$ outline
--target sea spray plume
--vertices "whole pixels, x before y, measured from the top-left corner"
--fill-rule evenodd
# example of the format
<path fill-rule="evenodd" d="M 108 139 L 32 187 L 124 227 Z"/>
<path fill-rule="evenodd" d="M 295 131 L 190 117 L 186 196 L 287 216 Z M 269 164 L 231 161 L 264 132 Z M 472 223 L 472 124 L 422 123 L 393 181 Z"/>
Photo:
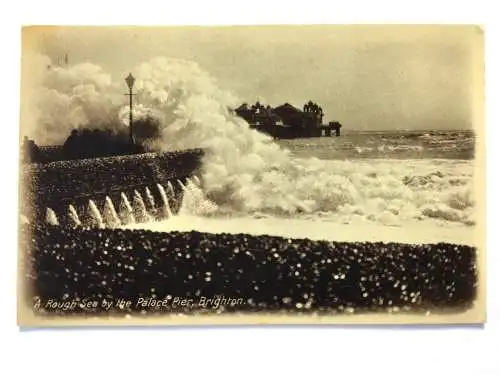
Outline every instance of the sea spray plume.
<path fill-rule="evenodd" d="M 189 179 L 187 179 L 186 185 L 182 185 L 184 190 L 184 194 L 179 212 L 179 215 L 197 215 L 199 216 L 204 215 L 204 216 L 213 214 L 217 212 L 217 205 L 212 202 L 206 198 L 202 190 L 195 184 Z"/>
<path fill-rule="evenodd" d="M 37 133 L 37 128 L 40 128 L 39 119 L 42 110 L 39 105 L 40 98 L 39 91 L 43 86 L 44 77 L 46 76 L 47 70 L 52 63 L 49 57 L 38 54 L 34 54 L 23 51 L 23 57 L 21 61 L 21 91 L 22 99 L 20 105 L 20 110 L 21 130 L 23 134 L 32 137 Z"/>
<path fill-rule="evenodd" d="M 158 58 L 136 69 L 138 78 L 136 85 L 139 92 L 138 99 L 144 106 L 148 102 L 157 112 L 160 108 L 163 113 L 160 120 L 162 142 L 157 147 L 164 149 L 174 150 L 187 148 L 200 147 L 207 149 L 204 166 L 204 179 L 207 193 L 215 202 L 247 210 L 246 204 L 254 202 L 255 206 L 261 206 L 260 198 L 253 199 L 246 196 L 250 182 L 269 169 L 274 173 L 283 165 L 289 163 L 289 153 L 281 149 L 266 135 L 249 129 L 247 124 L 241 119 L 235 117 L 227 110 L 236 103 L 231 95 L 217 88 L 213 79 L 199 68 L 197 64 L 173 59 Z M 281 202 L 280 207 L 287 204 Z"/>
<path fill-rule="evenodd" d="M 208 198 L 223 208 L 249 212 L 262 210 L 286 212 L 315 210 L 314 201 L 297 195 L 295 181 L 302 171 L 308 172 L 310 179 L 316 177 L 311 172 L 310 166 L 298 166 L 290 158 L 289 152 L 282 149 L 268 137 L 249 128 L 243 120 L 235 117 L 226 109 L 232 104 L 230 95 L 219 90 L 209 76 L 201 71 L 196 64 L 181 63 L 166 59 L 157 59 L 148 64 L 144 64 L 137 70 L 141 73 L 137 85 L 138 89 L 147 88 L 142 94 L 142 102 L 152 102 L 157 108 L 163 106 L 167 114 L 162 120 L 171 122 L 162 124 L 163 146 L 169 149 L 204 147 L 207 151 L 204 162 L 204 187 Z M 340 191 L 340 195 L 348 197 L 334 200 L 333 204 L 335 209 L 338 202 L 349 201 L 348 192 Z M 177 94 L 169 97 L 169 90 Z"/>
<path fill-rule="evenodd" d="M 63 144 L 72 129 L 88 129 L 111 130 L 113 134 L 117 136 L 128 135 L 129 122 L 128 118 L 129 106 L 123 95 L 124 82 L 112 82 L 111 75 L 103 70 L 99 65 L 91 63 L 82 63 L 70 66 L 61 67 L 53 63 L 49 57 L 35 54 L 27 56 L 23 61 L 23 73 L 21 113 L 22 132 L 40 144 Z M 134 107 L 135 131 L 138 141 L 146 146 L 150 143 L 154 144 L 159 137 L 154 129 L 158 129 L 157 121 L 164 118 L 164 113 L 149 105 L 144 105 L 136 101 Z"/>
<path fill-rule="evenodd" d="M 176 150 L 199 147 L 206 149 L 202 169 L 203 187 L 206 198 L 218 206 L 221 212 L 234 211 L 241 213 L 263 212 L 282 215 L 323 211 L 351 214 L 385 222 L 391 224 L 393 216 L 397 219 L 418 217 L 426 212 L 435 212 L 426 208 L 425 204 L 435 204 L 435 190 L 422 191 L 421 187 L 411 188 L 403 183 L 404 174 L 397 175 L 388 168 L 369 165 L 361 170 L 346 161 L 325 161 L 314 158 L 306 159 L 296 159 L 265 135 L 249 128 L 247 123 L 229 112 L 227 108 L 234 108 L 236 100 L 228 93 L 219 89 L 214 80 L 195 63 L 172 59 L 159 58 L 138 66 L 136 87 L 139 92 L 138 99 L 145 108 L 150 107 L 149 116 L 156 116 L 160 138 L 150 144 L 158 150 Z M 448 201 L 445 209 L 461 206 L 452 198 L 445 196 L 437 199 Z M 464 214 L 443 215 L 448 219 L 462 221 Z M 189 194 L 183 201 L 184 208 L 197 206 L 188 204 Z"/>
<path fill-rule="evenodd" d="M 84 63 L 66 67 L 55 66 L 47 56 L 29 56 L 30 63 L 24 66 L 27 83 L 23 87 L 23 98 L 21 112 L 23 133 L 34 138 L 39 144 L 61 144 L 69 134 L 71 129 L 84 127 L 101 128 L 118 128 L 123 126 L 119 121 L 118 113 L 120 107 L 124 105 L 120 87 L 112 84 L 110 75 L 97 65 L 89 63 Z"/>
<path fill-rule="evenodd" d="M 138 92 L 137 101 L 145 106 L 149 106 L 151 116 L 157 116 L 162 135 L 162 142 L 159 146 L 169 149 L 182 149 L 194 147 L 213 147 L 213 141 L 218 139 L 229 131 L 234 131 L 233 127 L 225 123 L 231 116 L 226 108 L 236 105 L 236 100 L 229 94 L 217 88 L 214 80 L 195 63 L 176 59 L 158 58 L 148 63 L 142 64 L 136 69 L 137 73 L 136 88 Z M 240 121 L 241 128 L 245 127 L 244 121 Z"/>

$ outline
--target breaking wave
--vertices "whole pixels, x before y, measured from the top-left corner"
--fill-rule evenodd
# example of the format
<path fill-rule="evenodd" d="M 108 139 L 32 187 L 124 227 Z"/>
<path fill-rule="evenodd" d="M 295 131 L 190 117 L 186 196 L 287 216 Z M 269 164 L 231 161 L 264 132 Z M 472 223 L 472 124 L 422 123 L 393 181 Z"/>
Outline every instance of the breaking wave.
<path fill-rule="evenodd" d="M 293 157 L 290 151 L 281 147 L 269 137 L 249 128 L 243 120 L 234 116 L 230 109 L 241 102 L 233 94 L 218 88 L 214 79 L 193 62 L 168 58 L 156 58 L 131 70 L 136 77 L 135 119 L 154 118 L 158 130 L 144 142 L 151 151 L 169 151 L 198 147 L 207 149 L 202 168 L 202 191 L 193 185 L 184 200 L 183 212 L 198 215 L 246 215 L 265 214 L 277 216 L 323 214 L 346 217 L 356 216 L 390 225 L 406 218 L 436 218 L 470 224 L 474 223 L 474 203 L 472 191 L 472 164 L 452 160 L 445 162 L 429 160 L 407 162 L 384 160 L 348 161 Z M 23 119 L 24 128 L 38 141 L 62 143 L 72 127 L 100 127 L 123 131 L 127 126 L 128 108 L 123 98 L 124 84 L 112 82 L 110 75 L 94 64 L 80 64 L 68 68 L 52 67 L 46 58 L 41 58 L 43 67 L 36 85 L 31 88 L 32 97 L 39 97 L 22 111 L 32 115 Z"/>
<path fill-rule="evenodd" d="M 388 225 L 394 225 L 413 219 L 424 220 L 430 218 L 463 223 L 469 225 L 475 224 L 474 209 L 475 205 L 472 184 L 472 165 L 467 168 L 452 161 L 439 165 L 437 171 L 428 171 L 435 169 L 436 165 L 431 161 L 422 160 L 403 163 L 388 160 L 352 161 L 295 159 L 277 169 L 261 171 L 252 175 L 248 172 L 232 176 L 221 188 L 225 189 L 224 194 L 218 192 L 215 187 L 205 185 L 206 195 L 211 198 L 211 206 L 206 203 L 193 205 L 192 200 L 200 201 L 200 192 L 185 196 L 186 207 L 191 214 L 214 214 L 213 208 L 204 211 L 203 207 L 213 207 L 214 202 L 218 207 L 218 212 L 281 216 L 295 215 L 330 217 L 345 221 L 362 218 Z M 211 174 L 212 168 L 206 166 L 205 181 L 215 180 L 215 176 Z"/>

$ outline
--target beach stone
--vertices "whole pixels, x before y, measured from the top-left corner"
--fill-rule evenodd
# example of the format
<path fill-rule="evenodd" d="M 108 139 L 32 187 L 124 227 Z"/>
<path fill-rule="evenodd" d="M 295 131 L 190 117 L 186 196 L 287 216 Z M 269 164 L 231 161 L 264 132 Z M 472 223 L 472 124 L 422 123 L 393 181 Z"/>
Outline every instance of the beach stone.
<path fill-rule="evenodd" d="M 141 230 L 63 228 L 55 226 L 24 224 L 21 228 L 21 247 L 25 252 L 24 277 L 32 286 L 29 301 L 35 298 L 41 303 L 43 314 L 147 314 L 231 312 L 291 312 L 305 314 L 316 314 L 408 311 L 425 313 L 431 311 L 465 309 L 471 307 L 476 297 L 478 278 L 476 264 L 476 248 L 468 246 L 445 243 L 417 245 L 394 243 L 371 243 L 314 241 L 307 239 L 287 239 L 279 237 L 187 232 L 164 233 Z M 87 301 L 71 309 L 50 309 L 50 302 Z M 90 300 L 97 303 L 87 305 Z"/>

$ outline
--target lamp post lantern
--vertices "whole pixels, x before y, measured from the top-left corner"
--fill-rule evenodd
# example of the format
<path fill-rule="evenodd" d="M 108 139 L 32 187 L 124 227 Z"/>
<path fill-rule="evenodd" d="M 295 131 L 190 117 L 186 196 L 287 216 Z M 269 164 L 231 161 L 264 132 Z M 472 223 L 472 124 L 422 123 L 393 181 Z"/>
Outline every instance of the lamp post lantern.
<path fill-rule="evenodd" d="M 135 81 L 135 79 L 130 72 L 129 74 L 125 79 L 127 85 L 129 89 L 129 93 L 124 95 L 129 95 L 129 129 L 131 147 L 135 144 L 133 132 L 133 105 L 132 98 L 133 94 L 132 92 Z"/>

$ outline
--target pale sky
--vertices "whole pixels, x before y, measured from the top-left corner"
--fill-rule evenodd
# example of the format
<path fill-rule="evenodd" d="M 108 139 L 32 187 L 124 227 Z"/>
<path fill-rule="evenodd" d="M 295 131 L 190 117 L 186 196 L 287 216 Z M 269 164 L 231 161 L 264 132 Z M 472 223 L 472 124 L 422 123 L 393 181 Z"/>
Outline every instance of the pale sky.
<path fill-rule="evenodd" d="M 162 56 L 194 60 L 216 79 L 220 88 L 230 90 L 245 101 L 254 102 L 259 99 L 265 104 L 278 105 L 287 102 L 300 106 L 306 101 L 313 100 L 323 107 L 327 121 L 338 120 L 349 130 L 430 129 L 458 129 L 471 128 L 479 110 L 476 99 L 482 95 L 483 35 L 479 28 L 471 26 L 277 26 L 273 27 L 107 28 L 69 28 L 45 29 L 38 44 L 40 51 L 55 60 L 58 56 L 68 53 L 71 64 L 87 61 L 100 65 L 118 81 L 136 66 L 155 57 Z"/>

